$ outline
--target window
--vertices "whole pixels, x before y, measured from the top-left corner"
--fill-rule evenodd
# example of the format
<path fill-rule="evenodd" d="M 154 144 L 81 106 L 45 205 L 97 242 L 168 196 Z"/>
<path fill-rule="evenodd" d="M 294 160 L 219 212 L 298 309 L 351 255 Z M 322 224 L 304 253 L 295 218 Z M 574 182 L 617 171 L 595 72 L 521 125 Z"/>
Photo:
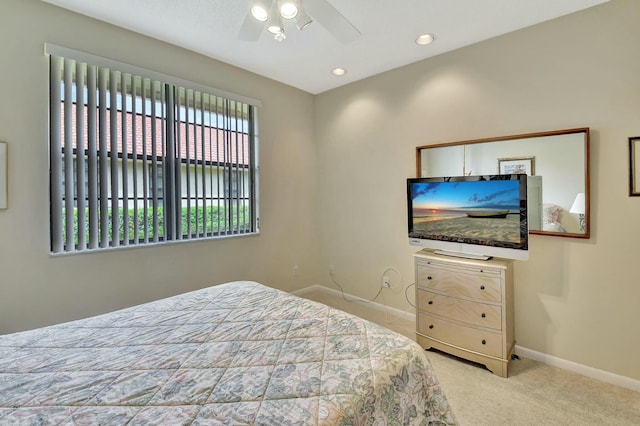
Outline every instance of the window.
<path fill-rule="evenodd" d="M 77 206 L 77 195 L 78 197 L 77 190 L 78 186 L 77 177 L 76 163 L 74 162 L 73 167 L 74 165 L 74 170 L 72 176 L 74 179 L 73 185 L 74 191 L 73 196 L 74 202 L 74 206 L 78 207 Z M 65 180 L 66 176 L 65 169 L 65 164 L 64 162 L 61 164 L 62 168 L 61 172 L 62 182 L 61 181 L 62 187 L 65 187 Z M 88 171 L 85 167 L 84 178 L 84 185 L 85 195 L 88 191 Z"/>
<path fill-rule="evenodd" d="M 72 252 L 141 245 L 171 241 L 246 235 L 258 232 L 256 105 L 191 83 L 84 54 L 89 60 L 70 58 L 76 54 L 68 49 L 48 46 L 50 65 L 50 247 L 51 253 Z"/>
<path fill-rule="evenodd" d="M 164 191 L 164 183 L 163 170 L 161 166 L 157 168 L 154 174 L 152 165 L 148 165 L 148 176 L 154 176 L 154 178 L 149 180 L 149 193 L 154 194 L 159 205 L 161 205 Z"/>

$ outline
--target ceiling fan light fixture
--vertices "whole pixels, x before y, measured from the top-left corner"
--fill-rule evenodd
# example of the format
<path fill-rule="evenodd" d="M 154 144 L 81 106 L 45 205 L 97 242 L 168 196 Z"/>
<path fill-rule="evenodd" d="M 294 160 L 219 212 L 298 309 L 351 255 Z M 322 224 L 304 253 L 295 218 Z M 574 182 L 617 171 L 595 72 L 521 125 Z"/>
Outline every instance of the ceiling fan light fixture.
<path fill-rule="evenodd" d="M 252 6 L 251 11 L 252 16 L 256 19 L 261 22 L 265 22 L 268 18 L 268 14 L 266 9 L 260 4 L 255 4 L 257 5 Z"/>
<path fill-rule="evenodd" d="M 284 34 L 284 29 L 280 15 L 277 12 L 277 1 L 274 1 L 270 10 L 267 22 L 267 31 L 272 34 L 276 35 L 280 33 Z"/>
<path fill-rule="evenodd" d="M 281 3 L 280 8 L 280 15 L 285 19 L 293 19 L 298 15 L 299 11 L 298 7 L 294 1 L 285 1 Z"/>
<path fill-rule="evenodd" d="M 430 44 L 435 40 L 435 35 L 430 33 L 428 34 L 423 34 L 417 37 L 416 41 L 415 39 L 416 44 L 417 44 L 422 46 Z"/>
<path fill-rule="evenodd" d="M 344 44 L 352 42 L 361 35 L 360 31 L 328 2 L 333 0 L 304 0 L 304 8 L 301 0 L 248 0 L 250 9 L 246 14 L 238 36 L 241 40 L 254 41 L 259 39 L 260 35 L 265 29 L 279 41 L 283 41 L 285 37 L 285 27 L 283 23 L 285 19 L 295 25 L 300 30 L 306 29 L 312 22 L 316 21 L 321 25 L 339 41 Z"/>
<path fill-rule="evenodd" d="M 282 25 L 276 24 L 272 24 L 274 25 L 270 25 L 267 27 L 267 31 L 275 35 L 275 34 L 284 33 L 284 29 L 283 29 Z"/>

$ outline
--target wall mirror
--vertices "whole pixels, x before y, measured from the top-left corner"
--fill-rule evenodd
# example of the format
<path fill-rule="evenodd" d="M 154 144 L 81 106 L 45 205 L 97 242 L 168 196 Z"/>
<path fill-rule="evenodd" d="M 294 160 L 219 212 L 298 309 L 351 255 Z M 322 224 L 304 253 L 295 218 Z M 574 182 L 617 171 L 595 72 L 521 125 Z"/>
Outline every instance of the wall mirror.
<path fill-rule="evenodd" d="M 528 195 L 529 229 L 531 234 L 537 234 L 579 238 L 590 238 L 589 139 L 589 127 L 454 142 L 416 147 L 417 177 L 427 177 L 519 173 L 526 173 L 528 177 Z"/>

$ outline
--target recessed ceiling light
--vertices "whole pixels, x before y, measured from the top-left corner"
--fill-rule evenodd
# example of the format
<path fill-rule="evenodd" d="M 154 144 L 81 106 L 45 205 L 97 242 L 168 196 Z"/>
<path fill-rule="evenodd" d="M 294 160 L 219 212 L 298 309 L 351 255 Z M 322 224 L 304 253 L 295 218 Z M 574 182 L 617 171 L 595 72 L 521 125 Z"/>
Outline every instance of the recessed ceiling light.
<path fill-rule="evenodd" d="M 336 68 L 331 71 L 333 75 L 338 76 L 342 76 L 346 74 L 346 70 L 342 68 Z"/>
<path fill-rule="evenodd" d="M 423 34 L 418 37 L 415 42 L 419 45 L 427 45 L 432 43 L 435 39 L 435 35 L 433 34 Z"/>

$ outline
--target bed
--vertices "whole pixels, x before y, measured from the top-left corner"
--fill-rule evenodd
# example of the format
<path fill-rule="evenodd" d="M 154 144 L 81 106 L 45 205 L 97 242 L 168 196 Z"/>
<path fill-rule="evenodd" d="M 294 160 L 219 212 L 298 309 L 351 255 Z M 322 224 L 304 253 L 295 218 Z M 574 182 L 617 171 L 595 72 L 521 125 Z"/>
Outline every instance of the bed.
<path fill-rule="evenodd" d="M 90 318 L 18 333 L 0 336 L 0 424 L 121 425 L 193 425 L 216 424 L 252 425 L 455 424 L 455 420 L 424 351 L 415 342 L 385 328 L 338 310 L 253 282 L 242 281 L 219 285 Z"/>

